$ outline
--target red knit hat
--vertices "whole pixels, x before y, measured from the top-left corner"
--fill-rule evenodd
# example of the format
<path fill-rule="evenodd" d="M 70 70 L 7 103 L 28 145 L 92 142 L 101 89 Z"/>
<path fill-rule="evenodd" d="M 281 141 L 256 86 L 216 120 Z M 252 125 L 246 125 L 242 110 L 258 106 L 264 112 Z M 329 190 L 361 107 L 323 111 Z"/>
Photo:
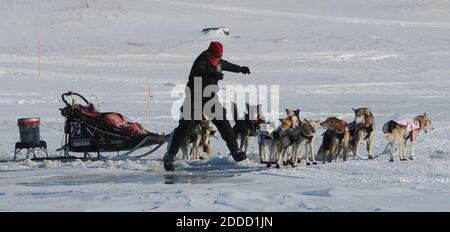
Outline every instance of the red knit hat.
<path fill-rule="evenodd" d="M 221 58 L 223 54 L 223 46 L 220 42 L 216 41 L 212 41 L 214 42 L 211 42 L 207 51 L 212 54 L 216 57 L 219 58 Z"/>

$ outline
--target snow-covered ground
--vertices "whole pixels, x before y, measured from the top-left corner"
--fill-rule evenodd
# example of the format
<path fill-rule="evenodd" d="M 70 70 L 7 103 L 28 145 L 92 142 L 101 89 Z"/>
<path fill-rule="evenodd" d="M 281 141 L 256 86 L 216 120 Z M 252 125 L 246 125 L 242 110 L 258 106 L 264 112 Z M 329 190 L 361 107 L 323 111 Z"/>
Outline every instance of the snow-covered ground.
<path fill-rule="evenodd" d="M 56 155 L 62 139 L 64 120 L 57 109 L 63 106 L 59 94 L 69 90 L 80 92 L 96 103 L 94 93 L 100 100 L 100 111 L 118 111 L 156 132 L 170 132 L 177 123 L 170 116 L 171 103 L 176 99 L 169 95 L 174 85 L 185 84 L 192 60 L 214 40 L 220 40 L 225 46 L 224 57 L 232 62 L 250 67 L 252 74 L 248 76 L 227 73 L 221 84 L 263 84 L 280 85 L 280 107 L 301 108 L 303 117 L 321 119 L 331 116 L 339 116 L 349 121 L 353 119 L 351 107 L 368 106 L 374 113 L 377 125 L 375 151 L 380 153 L 386 144 L 381 131 L 382 124 L 392 117 L 403 116 L 412 117 L 427 111 L 436 129 L 430 133 L 420 135 L 416 151 L 418 160 L 390 163 L 385 155 L 373 161 L 356 160 L 313 166 L 282 169 L 268 169 L 258 163 L 256 143 L 252 142 L 249 162 L 236 163 L 228 156 L 217 156 L 205 161 L 177 162 L 175 174 L 166 174 L 160 160 L 166 149 L 162 148 L 148 158 L 136 161 L 58 162 L 54 161 L 36 162 L 31 161 L 0 163 L 0 211 L 310 211 L 450 211 L 450 121 L 450 100 L 450 2 L 445 0 L 406 0 L 280 1 L 227 1 L 135 0 L 129 1 L 107 0 L 46 0 L 40 1 L 0 0 L 0 84 L 0 159 L 12 159 L 14 144 L 18 138 L 17 117 L 39 116 L 42 120 L 41 135 L 48 142 L 51 155 Z M 200 33 L 204 27 L 227 26 L 231 31 L 230 36 Z M 145 121 L 147 87 L 151 88 L 154 96 L 150 110 L 150 124 Z M 214 139 L 214 153 L 227 154 L 223 141 Z M 38 75 L 37 43 L 42 42 L 42 74 Z M 320 145 L 320 136 L 316 137 L 316 144 Z"/>

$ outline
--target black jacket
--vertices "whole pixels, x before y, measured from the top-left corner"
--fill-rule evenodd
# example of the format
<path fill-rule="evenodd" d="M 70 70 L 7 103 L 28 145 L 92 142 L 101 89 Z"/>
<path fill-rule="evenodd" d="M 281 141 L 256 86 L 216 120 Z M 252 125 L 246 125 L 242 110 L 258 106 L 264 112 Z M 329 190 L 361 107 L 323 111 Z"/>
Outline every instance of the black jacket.
<path fill-rule="evenodd" d="M 206 86 L 211 85 L 218 85 L 218 81 L 222 79 L 222 71 L 228 71 L 237 73 L 240 72 L 240 66 L 234 64 L 220 58 L 220 63 L 218 68 L 216 69 L 212 66 L 208 60 L 208 53 L 209 52 L 205 51 L 199 55 L 194 62 L 190 72 L 189 79 L 187 85 L 187 87 L 191 89 L 191 93 L 193 93 L 194 81 L 194 77 L 201 77 L 202 83 L 202 93 Z M 214 91 L 217 92 L 218 88 Z"/>

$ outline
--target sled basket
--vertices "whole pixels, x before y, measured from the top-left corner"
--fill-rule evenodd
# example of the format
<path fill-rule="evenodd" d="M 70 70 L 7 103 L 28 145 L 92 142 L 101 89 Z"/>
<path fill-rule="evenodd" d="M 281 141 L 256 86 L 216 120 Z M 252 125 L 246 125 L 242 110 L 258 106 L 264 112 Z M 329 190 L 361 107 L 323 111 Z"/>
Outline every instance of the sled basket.
<path fill-rule="evenodd" d="M 66 151 L 79 152 L 117 152 L 127 150 L 136 149 L 136 147 L 141 147 L 155 145 L 160 145 L 166 142 L 167 136 L 163 134 L 152 133 L 143 128 L 139 123 L 133 122 L 121 114 L 116 112 L 98 112 L 94 105 L 81 95 L 71 91 L 62 94 L 61 98 L 65 104 L 65 108 L 60 108 L 61 114 L 66 118 L 64 131 L 65 135 L 65 142 L 64 146 Z M 67 97 L 79 97 L 85 104 L 68 103 Z"/>

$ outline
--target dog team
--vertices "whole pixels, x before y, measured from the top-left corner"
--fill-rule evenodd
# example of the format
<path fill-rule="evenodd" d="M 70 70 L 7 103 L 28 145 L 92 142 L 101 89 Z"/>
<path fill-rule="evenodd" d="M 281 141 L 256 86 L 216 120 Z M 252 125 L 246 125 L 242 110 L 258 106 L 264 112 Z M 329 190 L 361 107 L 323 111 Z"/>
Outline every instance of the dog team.
<path fill-rule="evenodd" d="M 351 155 L 359 158 L 359 145 L 365 141 L 368 160 L 375 158 L 373 152 L 375 125 L 374 116 L 368 107 L 353 109 L 355 116 L 353 121 L 349 123 L 336 117 L 329 117 L 324 121 L 301 119 L 299 109 L 294 110 L 286 109 L 286 117 L 279 120 L 281 124 L 277 128 L 274 122 L 266 122 L 261 111 L 261 105 L 252 105 L 246 104 L 246 111 L 243 118 L 238 118 L 237 107 L 233 102 L 233 115 L 235 123 L 233 130 L 237 138 L 240 138 L 240 149 L 247 153 L 250 137 L 256 137 L 260 162 L 270 167 L 274 164 L 279 168 L 288 165 L 295 167 L 305 158 L 306 165 L 317 164 L 316 155 L 323 163 L 331 162 L 334 157 L 336 163 L 341 155 L 344 161 Z M 427 132 L 433 129 L 430 118 L 425 113 L 412 119 L 400 119 L 390 120 L 383 125 L 383 132 L 390 148 L 390 162 L 394 162 L 394 154 L 397 150 L 401 161 L 407 160 L 405 149 L 406 143 L 410 141 L 409 159 L 415 159 L 414 148 L 420 131 Z M 197 123 L 181 147 L 184 159 L 204 159 L 203 153 L 210 157 L 212 153 L 211 138 L 216 136 L 209 119 L 205 118 Z M 325 129 L 320 147 L 315 154 L 314 138 L 316 134 L 316 130 L 319 126 Z M 395 143 L 398 143 L 398 149 L 395 148 Z M 187 147 L 192 147 L 189 153 Z"/>

